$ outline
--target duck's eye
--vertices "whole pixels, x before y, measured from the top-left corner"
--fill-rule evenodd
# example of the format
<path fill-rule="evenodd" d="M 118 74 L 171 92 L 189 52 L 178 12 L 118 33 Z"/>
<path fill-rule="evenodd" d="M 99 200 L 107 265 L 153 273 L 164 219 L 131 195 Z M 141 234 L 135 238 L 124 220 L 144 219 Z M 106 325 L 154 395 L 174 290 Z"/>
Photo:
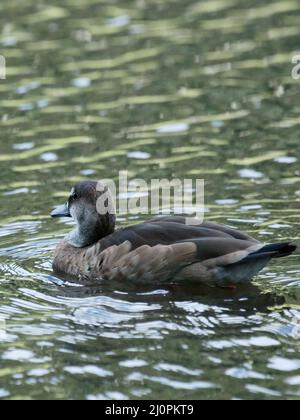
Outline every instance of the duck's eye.
<path fill-rule="evenodd" d="M 77 200 L 78 199 L 78 195 L 75 191 L 71 196 L 72 201 L 73 200 Z"/>

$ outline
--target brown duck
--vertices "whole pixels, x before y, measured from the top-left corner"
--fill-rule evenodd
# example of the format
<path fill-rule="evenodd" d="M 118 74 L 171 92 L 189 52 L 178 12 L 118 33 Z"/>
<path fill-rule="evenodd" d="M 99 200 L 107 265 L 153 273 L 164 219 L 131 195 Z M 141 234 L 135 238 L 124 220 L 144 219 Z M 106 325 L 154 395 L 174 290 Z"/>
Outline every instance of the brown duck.
<path fill-rule="evenodd" d="M 140 282 L 169 282 L 190 280 L 215 286 L 232 287 L 249 281 L 267 265 L 271 259 L 288 256 L 296 250 L 296 245 L 288 242 L 266 245 L 247 235 L 229 227 L 207 222 L 189 225 L 185 217 L 163 217 L 130 227 L 120 229 L 116 229 L 116 219 L 113 213 L 99 214 L 97 210 L 97 200 L 104 194 L 108 194 L 107 188 L 96 182 L 88 181 L 80 183 L 74 187 L 66 204 L 52 211 L 51 217 L 73 217 L 77 227 L 61 241 L 56 250 L 53 266 L 56 272 L 82 279 L 112 279 Z"/>

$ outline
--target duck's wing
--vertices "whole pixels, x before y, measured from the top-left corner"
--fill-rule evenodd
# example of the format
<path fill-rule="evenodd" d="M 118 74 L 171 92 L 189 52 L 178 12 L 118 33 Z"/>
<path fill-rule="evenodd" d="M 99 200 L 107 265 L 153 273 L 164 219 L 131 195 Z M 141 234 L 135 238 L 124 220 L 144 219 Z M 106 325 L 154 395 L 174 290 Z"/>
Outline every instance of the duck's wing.
<path fill-rule="evenodd" d="M 120 245 L 108 248 L 99 255 L 95 256 L 95 263 L 91 262 L 90 266 L 96 267 L 95 276 L 110 280 L 133 281 L 138 283 L 149 282 L 168 282 L 176 280 L 192 280 L 213 285 L 223 286 L 234 285 L 248 281 L 256 275 L 272 258 L 283 257 L 291 254 L 296 250 L 296 246 L 289 243 L 281 243 L 268 245 L 258 244 L 248 241 L 224 238 L 213 238 L 205 239 L 201 238 L 182 242 L 171 245 L 157 245 L 153 247 L 146 245 L 133 249 L 131 243 L 127 241 Z"/>
<path fill-rule="evenodd" d="M 185 217 L 179 216 L 168 216 L 164 217 L 158 217 L 150 221 L 150 223 L 155 223 L 159 224 L 164 223 L 176 223 L 181 225 L 190 226 L 195 226 L 199 228 L 204 228 L 209 229 L 215 232 L 221 232 L 233 237 L 237 239 L 251 241 L 255 243 L 259 243 L 256 239 L 245 233 L 233 228 L 226 225 L 214 223 L 212 222 L 202 221 Z"/>
<path fill-rule="evenodd" d="M 152 247 L 159 245 L 172 245 L 179 242 L 197 239 L 203 239 L 208 240 L 209 238 L 228 239 L 236 239 L 234 240 L 249 242 L 253 244 L 258 244 L 259 242 L 245 234 L 225 226 L 206 222 L 198 225 L 193 224 L 191 225 L 185 223 L 179 218 L 165 219 L 157 220 L 129 227 L 130 228 L 121 229 L 110 235 L 102 239 L 99 243 L 99 247 L 103 250 L 115 245 L 120 245 L 127 241 L 131 243 L 133 250 L 145 245 Z"/>
<path fill-rule="evenodd" d="M 118 231 L 102 240 L 87 251 L 86 257 L 93 276 L 109 279 L 132 280 L 139 282 L 150 281 L 166 282 L 176 279 L 190 279 L 211 284 L 223 285 L 240 283 L 248 280 L 255 276 L 273 257 L 288 255 L 296 249 L 288 244 L 271 245 L 267 247 L 250 237 L 230 228 L 209 223 L 203 223 L 197 226 L 193 225 L 189 226 L 179 221 L 169 220 L 161 220 L 153 222 L 142 224 Z"/>
<path fill-rule="evenodd" d="M 164 282 L 171 281 L 177 278 L 189 278 L 209 283 L 214 283 L 217 279 L 213 269 L 225 266 L 239 262 L 246 258 L 254 252 L 257 252 L 264 245 L 250 242 L 233 239 L 223 238 L 211 238 L 205 239 L 201 238 L 181 242 L 170 245 L 154 245 L 156 246 L 143 245 L 134 249 L 129 241 L 126 241 L 120 245 L 115 245 L 108 248 L 99 255 L 90 255 L 91 261 L 90 266 L 96 267 L 95 275 L 106 279 L 129 280 L 139 282 Z M 196 266 L 196 270 L 190 268 Z M 92 261 L 94 256 L 94 264 Z"/>
<path fill-rule="evenodd" d="M 101 253 L 101 262 L 98 266 L 100 270 L 99 273 L 101 278 L 112 280 L 134 281 L 139 283 L 148 282 L 153 282 L 157 281 L 161 282 L 170 280 L 173 275 L 179 272 L 181 268 L 194 261 L 197 253 L 196 246 L 192 243 L 177 244 L 169 246 L 159 245 L 152 247 L 144 245 L 133 250 L 130 242 L 127 241 L 118 246 L 112 246 Z"/>

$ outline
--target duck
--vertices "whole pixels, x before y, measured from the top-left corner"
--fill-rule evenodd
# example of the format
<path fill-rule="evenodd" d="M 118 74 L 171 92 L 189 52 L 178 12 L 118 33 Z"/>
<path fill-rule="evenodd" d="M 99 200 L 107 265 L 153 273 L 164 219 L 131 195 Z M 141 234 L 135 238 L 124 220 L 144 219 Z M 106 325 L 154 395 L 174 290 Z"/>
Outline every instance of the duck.
<path fill-rule="evenodd" d="M 115 211 L 111 208 L 104 212 L 98 212 L 97 203 L 100 198 L 110 199 L 110 192 L 108 186 L 95 181 L 82 181 L 73 187 L 66 203 L 54 209 L 50 215 L 54 218 L 74 218 L 75 227 L 58 245 L 54 253 L 53 268 L 56 273 L 85 281 L 91 280 L 128 281 L 143 283 L 169 283 L 191 281 L 214 287 L 235 288 L 251 281 L 274 258 L 287 257 L 296 251 L 297 247 L 293 242 L 282 242 L 270 244 L 264 244 L 247 234 L 226 225 L 186 218 L 179 216 L 159 216 L 155 219 L 124 228 L 117 228 Z"/>

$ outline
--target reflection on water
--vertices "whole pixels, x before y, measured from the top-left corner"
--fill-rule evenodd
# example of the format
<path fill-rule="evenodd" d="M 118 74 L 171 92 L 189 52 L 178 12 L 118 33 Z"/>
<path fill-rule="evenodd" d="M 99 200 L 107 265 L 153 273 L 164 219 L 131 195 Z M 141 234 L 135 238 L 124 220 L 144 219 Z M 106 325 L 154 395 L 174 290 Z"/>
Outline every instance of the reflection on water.
<path fill-rule="evenodd" d="M 197 177 L 206 179 L 207 220 L 227 223 L 248 231 L 263 241 L 299 239 L 299 105 L 298 101 L 299 81 L 291 79 L 292 57 L 298 53 L 300 2 L 272 0 L 247 2 L 243 0 L 218 1 L 138 0 L 127 1 L 89 0 L 38 2 L 27 0 L 21 3 L 2 0 L 1 5 L 0 53 L 7 60 L 7 79 L 0 81 L 1 110 L 0 157 L 1 177 L 0 280 L 0 398 L 85 398 L 89 399 L 178 398 L 297 398 L 300 394 L 300 310 L 299 303 L 300 269 L 297 255 L 275 263 L 261 274 L 255 285 L 231 292 L 192 285 L 147 288 L 121 284 L 81 285 L 53 277 L 51 266 L 51 254 L 57 242 L 70 227 L 64 223 L 55 223 L 47 217 L 53 205 L 61 200 L 71 185 L 82 179 L 116 177 L 119 171 L 129 168 L 131 177 L 146 178 Z M 120 223 L 127 224 L 132 220 L 124 218 Z"/>

